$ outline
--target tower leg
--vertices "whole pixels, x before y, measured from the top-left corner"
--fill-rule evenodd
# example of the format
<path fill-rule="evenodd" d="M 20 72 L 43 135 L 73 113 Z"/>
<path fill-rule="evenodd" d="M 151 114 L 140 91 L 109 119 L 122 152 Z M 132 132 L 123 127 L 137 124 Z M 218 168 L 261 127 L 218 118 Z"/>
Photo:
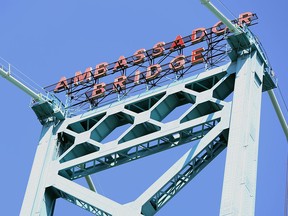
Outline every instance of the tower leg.
<path fill-rule="evenodd" d="M 54 135 L 53 134 L 53 126 L 44 126 L 39 144 L 36 153 L 31 172 L 29 179 L 28 185 L 26 191 L 20 214 L 21 216 L 34 215 L 48 216 L 53 215 L 56 197 L 50 191 L 46 190 L 45 185 L 47 178 L 48 173 L 47 171 L 52 160 L 55 152 L 57 143 Z"/>
<path fill-rule="evenodd" d="M 259 137 L 260 117 L 262 90 L 263 68 L 263 64 L 257 56 L 256 52 L 244 55 L 237 59 L 235 87 L 232 108 L 230 128 L 227 151 L 225 170 L 220 213 L 221 216 L 226 216 L 231 215 L 236 216 L 250 216 L 254 215 L 255 209 L 256 181 L 257 173 L 258 147 Z"/>

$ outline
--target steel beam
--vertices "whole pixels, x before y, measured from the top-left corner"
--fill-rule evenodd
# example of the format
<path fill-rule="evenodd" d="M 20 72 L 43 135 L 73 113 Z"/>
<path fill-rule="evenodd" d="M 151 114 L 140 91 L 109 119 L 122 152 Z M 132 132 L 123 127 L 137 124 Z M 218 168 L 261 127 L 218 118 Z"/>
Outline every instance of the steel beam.
<path fill-rule="evenodd" d="M 256 52 L 251 53 L 243 51 L 242 56 L 238 57 L 237 62 L 236 76 L 230 127 L 225 168 L 224 180 L 223 187 L 221 204 L 220 215 L 225 216 L 231 215 L 236 216 L 241 215 L 250 216 L 254 215 L 255 211 L 256 186 L 256 182 L 258 155 L 259 131 L 260 123 L 260 116 L 263 76 L 263 63 L 259 58 Z"/>
<path fill-rule="evenodd" d="M 224 149 L 226 148 L 227 143 L 227 139 L 229 124 L 229 116 L 230 114 L 229 107 L 228 106 L 226 112 L 227 116 L 226 120 L 224 116 L 221 122 L 206 135 L 199 143 L 195 145 L 190 149 L 167 171 L 152 185 L 130 205 L 137 208 L 141 208 L 141 213 L 148 216 L 153 215 L 157 212 L 185 186 L 220 153 Z"/>
<path fill-rule="evenodd" d="M 153 91 L 127 99 L 105 107 L 71 118 L 67 118 L 57 125 L 44 126 L 44 131 L 37 150 L 34 163 L 22 208 L 21 215 L 53 215 L 56 198 L 62 198 L 96 215 L 102 216 L 119 215 L 152 215 L 157 212 L 226 147 L 230 117 L 231 103 L 223 100 L 233 91 L 235 75 L 235 63 L 230 63 L 221 67 L 210 70 L 184 80 L 178 81 Z M 126 163 L 166 150 L 188 143 L 196 142 L 200 140 L 199 144 L 193 148 L 193 154 L 189 154 L 189 158 L 182 167 L 171 168 L 169 178 L 165 175 L 134 202 L 123 205 L 113 201 L 93 191 L 93 186 L 89 184 L 90 190 L 72 181 L 78 178 L 85 178 L 94 173 Z M 189 104 L 179 118 L 166 122 L 162 120 L 175 109 L 184 104 Z M 120 134 L 114 137 L 112 141 L 104 143 L 105 138 L 116 128 L 125 124 L 131 125 Z M 153 205 L 154 210 L 150 211 Z M 151 207 L 150 203 L 154 203 Z"/>
<path fill-rule="evenodd" d="M 51 124 L 44 126 L 41 134 L 41 138 L 38 146 L 32 168 L 23 202 L 21 209 L 20 216 L 35 215 L 43 215 L 48 216 L 53 215 L 56 197 L 55 197 L 46 191 L 46 182 L 49 177 L 49 169 L 50 163 L 55 155 L 56 145 L 56 141 L 53 129 L 53 124 Z"/>

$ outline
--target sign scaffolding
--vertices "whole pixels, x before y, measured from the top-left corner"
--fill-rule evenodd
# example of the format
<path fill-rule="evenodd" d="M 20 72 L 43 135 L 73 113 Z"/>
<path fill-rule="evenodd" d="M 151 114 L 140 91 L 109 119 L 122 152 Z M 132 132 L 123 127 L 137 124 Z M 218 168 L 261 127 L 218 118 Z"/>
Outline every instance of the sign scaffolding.
<path fill-rule="evenodd" d="M 117 62 L 109 63 L 104 62 L 96 65 L 95 69 L 88 67 L 84 73 L 77 71 L 74 77 L 68 78 L 62 77 L 58 83 L 45 87 L 46 92 L 53 92 L 63 97 L 64 93 L 68 98 L 68 109 L 73 110 L 79 110 L 83 111 L 115 102 L 151 89 L 169 84 L 169 83 L 198 73 L 204 69 L 206 70 L 223 65 L 229 61 L 228 55 L 232 48 L 227 44 L 226 39 L 231 34 L 228 28 L 220 21 L 210 28 L 200 28 L 194 29 L 190 35 L 183 37 L 178 35 L 175 40 L 167 43 L 163 42 L 156 43 L 153 48 L 148 50 L 142 49 L 137 50 L 134 55 L 128 57 L 120 56 Z M 243 23 L 247 25 L 256 25 L 257 15 L 248 12 L 240 15 L 239 19 L 231 21 L 239 25 Z"/>

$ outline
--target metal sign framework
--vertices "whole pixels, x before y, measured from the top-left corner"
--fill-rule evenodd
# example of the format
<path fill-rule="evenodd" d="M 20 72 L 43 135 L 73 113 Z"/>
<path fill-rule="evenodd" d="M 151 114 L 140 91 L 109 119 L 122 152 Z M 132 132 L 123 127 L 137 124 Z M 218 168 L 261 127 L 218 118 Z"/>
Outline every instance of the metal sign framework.
<path fill-rule="evenodd" d="M 59 82 L 44 88 L 47 92 L 53 92 L 57 94 L 62 93 L 68 95 L 68 105 L 67 109 L 85 111 L 117 101 L 121 100 L 127 97 L 135 95 L 155 87 L 160 87 L 166 85 L 173 80 L 177 80 L 198 73 L 204 69 L 210 69 L 225 64 L 225 58 L 228 62 L 227 55 L 231 50 L 225 39 L 231 34 L 227 28 L 226 30 L 224 25 L 220 23 L 217 27 L 213 27 L 206 29 L 201 28 L 193 34 L 183 37 L 177 36 L 175 40 L 168 43 L 162 42 L 163 54 L 155 57 L 153 54 L 155 48 L 143 52 L 144 57 L 139 65 L 134 63 L 137 58 L 135 55 L 125 58 L 126 65 L 121 68 L 121 62 L 119 68 L 115 71 L 115 66 L 120 60 L 106 65 L 107 70 L 104 77 L 94 77 L 95 69 L 86 71 L 89 75 L 84 74 L 65 79 L 65 84 L 55 91 L 56 87 L 61 83 L 61 79 Z M 161 73 L 149 80 L 146 76 L 147 70 L 149 66 L 158 64 L 161 68 Z M 170 66 L 170 62 L 176 57 L 175 54 L 179 56 L 184 56 L 185 63 L 179 70 L 175 70 Z M 105 83 L 105 92 L 98 98 L 93 98 L 94 85 Z M 203 59 L 194 63 L 191 59 L 196 46 L 198 47 L 203 46 L 203 50 L 197 57 Z M 117 73 L 120 76 L 125 76 L 125 87 L 115 85 L 113 78 L 117 77 Z M 249 14 L 250 25 L 256 24 L 257 14 Z M 206 35 L 195 43 L 190 42 L 192 37 L 196 38 L 203 33 Z M 85 76 L 86 79 L 78 84 L 79 76 Z M 231 21 L 236 24 L 239 23 L 239 19 Z M 180 44 L 179 37 L 184 42 Z M 176 60 L 175 65 L 180 64 Z M 215 33 L 216 30 L 222 33 Z M 77 79 L 77 85 L 74 84 Z M 172 45 L 175 48 L 171 49 Z"/>
<path fill-rule="evenodd" d="M 228 146 L 228 151 L 232 151 L 233 157 L 227 159 L 235 162 L 235 158 L 241 160 L 241 169 L 237 168 L 237 176 L 233 171 L 235 167 L 226 165 L 225 179 L 234 180 L 225 184 L 223 190 L 221 214 L 224 215 L 234 210 L 230 206 L 231 194 L 230 187 L 232 183 L 240 202 L 255 203 L 255 191 L 256 177 L 250 174 L 256 173 L 257 159 L 255 153 L 257 149 L 260 115 L 260 104 L 264 78 L 264 67 L 256 51 L 251 52 L 243 52 L 237 61 L 202 73 L 196 76 L 176 82 L 152 92 L 121 101 L 108 109 L 104 107 L 89 112 L 84 115 L 66 119 L 59 127 L 52 124 L 44 126 L 43 135 L 38 148 L 22 208 L 21 215 L 27 215 L 37 212 L 41 215 L 52 215 L 56 199 L 61 197 L 96 215 L 153 215 L 157 212 L 224 149 Z M 133 202 L 126 205 L 120 204 L 73 182 L 76 178 L 81 178 L 146 156 L 198 140 L 200 140 L 162 176 L 149 188 Z M 176 108 L 184 104 L 190 104 L 189 108 L 175 121 L 164 123 L 163 119 Z M 105 144 L 101 142 L 116 128 L 126 124 L 131 125 L 126 131 L 114 140 Z M 234 90 L 234 104 L 225 100 Z M 246 209 L 248 215 L 255 210 L 252 203 Z M 236 147 L 228 142 L 242 143 Z M 242 157 L 248 158 L 246 164 L 242 163 Z M 243 174 L 247 180 L 242 182 Z M 242 119 L 239 115 L 245 115 Z M 249 112 L 250 117 L 246 118 Z"/>
<path fill-rule="evenodd" d="M 47 126 L 47 132 L 40 142 L 40 146 L 47 149 L 37 152 L 36 158 L 42 159 L 44 164 L 43 172 L 50 175 L 43 176 L 38 169 L 40 160 L 33 165 L 33 181 L 40 184 L 40 189 L 36 190 L 35 184 L 29 183 L 22 210 L 20 215 L 25 215 L 36 210 L 44 215 L 50 215 L 56 198 L 63 198 L 97 215 L 153 215 L 158 211 L 181 189 L 224 149 L 227 144 L 231 103 L 223 101 L 233 90 L 235 64 L 231 66 L 227 65 L 199 74 L 197 78 L 193 77 L 151 92 L 145 95 L 128 99 L 117 105 L 111 106 L 108 111 L 105 107 L 90 112 L 81 117 L 77 116 L 65 120 L 60 127 Z M 128 162 L 198 140 L 202 140 L 186 154 L 165 174 L 161 178 L 136 200 L 128 205 L 122 205 L 99 194 L 91 191 L 72 181 Z M 191 105 L 180 118 L 173 122 L 163 123 L 163 119 L 176 108 L 184 104 Z M 108 143 L 101 143 L 114 129 L 126 124 L 131 125 L 125 132 Z M 37 202 L 32 206 L 26 205 L 33 196 Z M 49 153 L 48 157 L 41 157 L 47 150 Z M 45 203 L 41 198 L 45 194 Z"/>
<path fill-rule="evenodd" d="M 56 199 L 62 198 L 96 215 L 106 216 L 115 215 L 127 216 L 154 215 L 218 155 L 227 147 L 227 154 L 220 215 L 254 215 L 256 187 L 257 155 L 258 149 L 261 100 L 262 92 L 274 88 L 275 84 L 272 73 L 260 47 L 252 38 L 247 28 L 245 33 L 228 37 L 228 42 L 231 48 L 229 55 L 231 62 L 222 66 L 216 67 L 185 79 L 178 79 L 174 82 L 160 87 L 151 91 L 125 98 L 115 103 L 95 109 L 75 117 L 62 119 L 61 124 L 55 124 L 58 120 L 44 122 L 41 139 L 38 147 L 20 215 L 53 215 Z M 90 190 L 72 181 L 80 178 L 169 149 L 192 142 L 192 146 L 176 163 L 142 194 L 132 202 L 122 205 L 96 192 Z M 178 119 L 172 121 L 164 122 L 165 117 L 184 104 L 188 104 L 187 108 Z M 105 138 L 117 128 L 125 125 L 129 127 L 111 141 L 106 142 Z M 211 39 L 210 47 L 218 43 Z M 233 92 L 233 107 L 230 97 Z M 207 52 L 206 56 L 215 56 Z"/>

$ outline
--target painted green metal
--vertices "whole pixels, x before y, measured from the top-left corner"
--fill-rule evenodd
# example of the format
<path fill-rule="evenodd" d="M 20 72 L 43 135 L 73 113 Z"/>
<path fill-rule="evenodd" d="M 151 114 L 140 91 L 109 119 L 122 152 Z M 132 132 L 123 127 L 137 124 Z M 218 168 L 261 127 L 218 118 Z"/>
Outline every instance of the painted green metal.
<path fill-rule="evenodd" d="M 255 199 L 258 144 L 261 98 L 262 92 L 277 87 L 264 52 L 259 43 L 248 29 L 236 27 L 219 11 L 207 0 L 200 1 L 218 16 L 235 34 L 227 39 L 233 51 L 229 54 L 231 60 L 229 64 L 203 72 L 192 78 L 178 80 L 171 84 L 147 93 L 78 115 L 72 118 L 65 117 L 55 111 L 54 107 L 49 106 L 50 101 L 38 101 L 32 107 L 43 126 L 43 131 L 36 155 L 21 211 L 21 215 L 53 215 L 56 199 L 62 198 L 96 215 L 102 216 L 119 215 L 127 216 L 154 215 L 228 146 L 221 209 L 220 215 L 253 215 Z M 156 153 L 183 145 L 194 142 L 194 146 L 141 195 L 132 202 L 122 205 L 97 193 L 77 184 L 73 180 L 84 178 L 95 173 L 146 157 Z M 165 117 L 184 104 L 189 105 L 176 120 L 165 122 Z M 123 126 L 127 126 L 123 132 L 104 143 L 105 139 L 116 129 Z M 233 104 L 227 97 L 234 92 Z M 250 113 L 248 119 L 246 113 Z"/>
<path fill-rule="evenodd" d="M 221 204 L 220 215 L 254 215 L 255 211 L 256 183 L 258 146 L 259 138 L 260 111 L 261 103 L 261 91 L 268 91 L 269 96 L 276 111 L 277 115 L 287 139 L 288 139 L 288 131 L 287 124 L 273 91 L 276 86 L 276 82 L 274 78 L 274 74 L 269 64 L 268 59 L 260 43 L 250 30 L 244 26 L 242 28 L 236 27 L 208 0 L 201 0 L 201 3 L 205 5 L 209 10 L 225 24 L 234 35 L 228 37 L 227 40 L 233 50 L 229 54 L 231 60 L 237 62 L 239 66 L 236 73 L 237 77 L 235 84 L 234 99 L 234 103 L 232 111 L 229 140 L 229 144 L 227 152 L 226 164 Z"/>
<path fill-rule="evenodd" d="M 224 101 L 234 90 L 238 86 L 234 96 L 236 101 L 243 101 L 239 104 L 248 100 L 243 96 L 242 85 L 256 85 L 258 90 L 257 97 L 260 97 L 264 87 L 263 77 L 270 76 L 269 72 L 265 75 L 264 64 L 257 50 L 247 49 L 237 53 L 237 60 L 215 69 L 201 73 L 196 77 L 185 79 L 151 92 L 130 99 L 121 101 L 107 107 L 103 107 L 72 118 L 64 118 L 58 128 L 53 128 L 50 137 L 45 135 L 44 140 L 40 142 L 35 158 L 45 158 L 45 161 L 38 161 L 33 167 L 22 208 L 21 215 L 34 214 L 41 211 L 43 215 L 52 215 L 55 202 L 57 198 L 63 198 L 96 215 L 154 215 L 186 185 L 228 145 L 229 151 L 233 151 L 234 145 L 230 143 L 234 136 L 240 136 L 235 128 L 238 124 L 236 106 L 232 107 L 232 112 L 235 117 L 231 117 L 231 102 Z M 194 147 L 138 198 L 129 204 L 121 205 L 73 182 L 74 179 L 84 178 L 95 173 L 121 165 L 166 150 L 199 140 L 199 144 Z M 231 198 L 226 190 L 234 186 L 242 187 L 237 176 L 235 181 L 228 183 L 224 183 L 221 214 L 231 213 L 229 205 L 224 201 Z M 249 169 L 251 173 L 251 193 L 247 199 L 250 203 L 248 211 L 253 212 L 253 204 L 255 200 L 255 175 L 257 167 L 242 168 L 244 172 Z M 176 120 L 169 122 L 163 122 L 166 116 L 184 104 L 190 104 L 189 108 Z M 128 124 L 127 129 L 120 135 L 104 145 L 103 141 L 114 129 Z M 253 145 L 257 146 L 259 128 L 258 117 L 250 119 L 254 126 L 249 132 L 256 141 Z M 235 160 L 228 162 L 234 171 L 243 159 L 244 153 Z M 260 101 L 254 96 L 256 107 L 260 108 Z M 227 167 L 226 175 L 228 180 L 232 174 Z M 29 185 L 40 185 L 36 192 Z M 246 73 L 250 74 L 243 81 L 241 77 Z M 256 155 L 257 149 L 253 148 L 251 154 Z M 251 124 L 246 122 L 241 125 L 246 127 Z M 50 152 L 48 156 L 43 149 L 46 144 L 46 152 Z M 273 88 L 274 82 L 268 88 Z M 242 140 L 243 133 L 238 140 Z M 249 108 L 255 104 L 249 104 Z M 49 122 L 43 122 L 45 126 Z M 39 174 L 41 168 L 43 174 Z M 44 198 L 47 202 L 41 202 Z M 254 90 L 248 91 L 253 94 Z M 31 203 L 31 199 L 36 201 Z"/>
<path fill-rule="evenodd" d="M 1 68 L 0 69 L 0 75 L 7 80 L 24 92 L 33 98 L 32 104 L 31 106 L 38 118 L 41 123 L 43 124 L 48 121 L 50 117 L 55 118 L 59 120 L 63 120 L 65 117 L 65 110 L 64 106 L 60 100 L 53 95 L 44 96 L 40 93 L 37 93 L 32 90 L 24 84 L 12 76 L 10 71 L 6 71 L 3 67 Z"/>
<path fill-rule="evenodd" d="M 43 137 L 38 148 L 35 158 L 45 158 L 45 162 L 37 161 L 33 167 L 22 209 L 21 215 L 34 214 L 41 211 L 43 215 L 51 215 L 52 209 L 57 198 L 62 198 L 96 215 L 154 215 L 210 162 L 227 146 L 227 141 L 230 115 L 231 103 L 223 101 L 233 90 L 235 64 L 228 64 L 221 67 L 200 74 L 196 77 L 182 80 L 150 93 L 138 96 L 131 100 L 124 100 L 109 108 L 100 108 L 72 118 L 66 118 L 56 127 L 52 129 L 50 137 Z M 121 205 L 73 182 L 73 180 L 84 177 L 166 150 L 197 141 L 202 140 L 189 151 L 194 153 L 184 157 L 187 164 L 176 168 L 170 167 L 169 177 L 164 175 L 135 201 L 125 205 Z M 189 104 L 180 117 L 173 121 L 163 122 L 164 117 L 183 104 Z M 123 125 L 130 125 L 124 132 L 110 142 L 103 144 L 102 141 L 115 129 Z M 43 147 L 49 149 L 50 154 L 44 155 Z M 39 185 L 39 189 L 35 191 L 29 185 Z M 181 163 L 184 159 L 180 159 L 177 163 Z M 172 183 L 171 187 L 164 186 Z M 165 109 L 165 113 L 158 113 Z M 40 202 L 43 198 L 47 202 Z M 44 174 L 39 174 L 41 169 Z M 29 202 L 35 198 L 35 202 Z M 45 182 L 44 186 L 41 182 Z"/>
<path fill-rule="evenodd" d="M 25 85 L 16 79 L 12 76 L 11 77 L 10 71 L 6 71 L 2 68 L 0 68 L 0 75 L 7 80 L 17 87 L 19 88 L 26 93 L 31 96 L 34 100 L 38 102 L 42 102 L 42 103 L 46 101 L 43 96 L 43 95 L 35 93 L 35 92 Z"/>
<path fill-rule="evenodd" d="M 210 0 L 200 0 L 202 4 L 206 6 L 212 13 L 228 27 L 230 31 L 234 33 L 236 35 L 241 34 L 243 32 L 242 29 L 239 28 L 239 26 L 235 25 L 222 13 L 212 4 Z"/>
<path fill-rule="evenodd" d="M 231 114 L 231 120 L 229 132 L 229 140 L 226 158 L 224 179 L 220 212 L 220 215 L 244 215 L 251 216 L 255 214 L 256 186 L 256 181 L 258 154 L 261 102 L 263 79 L 263 62 L 260 61 L 256 51 L 251 52 L 253 53 L 243 53 L 243 56 L 237 60 L 237 68 L 232 109 Z"/>
<path fill-rule="evenodd" d="M 271 90 L 269 90 L 268 93 L 272 103 L 277 115 L 281 125 L 284 133 L 286 137 L 287 141 L 288 141 L 288 130 L 287 123 L 280 106 L 274 93 L 273 89 Z"/>

